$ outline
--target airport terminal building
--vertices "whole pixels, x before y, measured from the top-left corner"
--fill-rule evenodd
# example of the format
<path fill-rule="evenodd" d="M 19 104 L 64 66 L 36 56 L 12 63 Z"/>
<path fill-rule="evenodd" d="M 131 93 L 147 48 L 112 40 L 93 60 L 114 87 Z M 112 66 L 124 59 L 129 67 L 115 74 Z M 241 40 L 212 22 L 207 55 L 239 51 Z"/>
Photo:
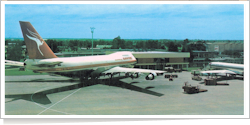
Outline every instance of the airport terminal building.
<path fill-rule="evenodd" d="M 230 41 L 212 42 L 208 42 L 204 44 L 206 47 L 206 51 L 201 51 L 193 50 L 193 54 L 194 58 L 193 57 L 193 62 L 190 62 L 189 66 L 196 67 L 203 67 L 209 63 L 212 62 L 224 62 L 231 63 L 244 64 L 244 41 L 240 40 L 236 41 Z M 223 52 L 228 51 L 232 53 L 238 52 L 242 55 L 241 56 L 235 57 L 231 55 L 227 55 Z"/>
<path fill-rule="evenodd" d="M 150 52 L 132 52 L 132 53 L 137 60 L 137 65 L 136 63 L 135 68 L 151 69 L 160 70 L 164 70 L 166 66 L 174 67 L 174 68 L 187 70 L 189 65 L 188 58 L 190 57 L 190 53 L 188 52 L 161 52 L 154 51 Z"/>

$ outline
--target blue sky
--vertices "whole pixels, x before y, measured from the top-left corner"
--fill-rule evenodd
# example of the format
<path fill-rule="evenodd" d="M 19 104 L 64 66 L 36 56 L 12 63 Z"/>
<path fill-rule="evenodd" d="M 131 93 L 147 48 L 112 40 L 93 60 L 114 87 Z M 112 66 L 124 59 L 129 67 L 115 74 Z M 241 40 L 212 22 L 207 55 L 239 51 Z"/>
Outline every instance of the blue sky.
<path fill-rule="evenodd" d="M 95 27 L 94 34 L 94 38 L 105 39 L 112 39 L 119 36 L 123 39 L 186 39 L 221 40 L 244 40 L 244 4 L 99 4 L 95 5 L 91 4 L 50 4 L 5 4 L 5 38 L 22 38 L 21 30 L 19 25 L 19 21 L 29 21 L 43 38 L 92 38 L 91 34 L 90 27 Z"/>

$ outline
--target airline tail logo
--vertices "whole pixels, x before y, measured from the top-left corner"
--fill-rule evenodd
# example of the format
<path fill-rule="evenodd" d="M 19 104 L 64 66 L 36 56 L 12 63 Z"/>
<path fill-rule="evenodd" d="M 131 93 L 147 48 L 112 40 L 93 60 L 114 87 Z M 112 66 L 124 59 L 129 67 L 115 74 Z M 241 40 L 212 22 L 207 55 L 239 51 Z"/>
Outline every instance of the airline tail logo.
<path fill-rule="evenodd" d="M 25 42 L 29 57 L 29 59 L 42 59 L 53 58 L 57 58 L 57 57 L 50 48 L 31 24 L 30 22 L 23 21 L 19 21 L 23 35 L 24 40 Z"/>
<path fill-rule="evenodd" d="M 39 35 L 33 32 L 28 29 L 27 30 L 33 37 L 30 36 L 26 34 L 27 37 L 32 40 L 36 42 L 37 43 L 37 47 L 41 55 L 43 55 L 43 54 L 40 49 L 39 46 L 43 45 L 43 40 L 40 40 L 38 36 L 39 36 Z"/>

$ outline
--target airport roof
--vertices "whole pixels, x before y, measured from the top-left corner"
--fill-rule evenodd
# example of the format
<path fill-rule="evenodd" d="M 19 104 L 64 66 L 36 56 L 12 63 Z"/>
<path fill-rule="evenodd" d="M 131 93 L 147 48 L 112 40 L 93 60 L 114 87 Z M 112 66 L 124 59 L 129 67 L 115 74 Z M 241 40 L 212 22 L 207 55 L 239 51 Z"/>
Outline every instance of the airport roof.
<path fill-rule="evenodd" d="M 190 57 L 190 53 L 188 52 L 165 52 L 153 51 L 150 51 L 146 52 L 132 52 L 132 53 L 135 57 L 136 58 L 153 58 L 151 57 L 156 58 L 188 58 Z"/>
<path fill-rule="evenodd" d="M 208 42 L 205 44 L 244 44 L 244 42 L 235 41 L 237 42 L 232 41 L 230 42 Z"/>
<path fill-rule="evenodd" d="M 220 53 L 218 52 L 214 51 L 216 52 L 206 51 L 192 51 L 195 53 Z"/>

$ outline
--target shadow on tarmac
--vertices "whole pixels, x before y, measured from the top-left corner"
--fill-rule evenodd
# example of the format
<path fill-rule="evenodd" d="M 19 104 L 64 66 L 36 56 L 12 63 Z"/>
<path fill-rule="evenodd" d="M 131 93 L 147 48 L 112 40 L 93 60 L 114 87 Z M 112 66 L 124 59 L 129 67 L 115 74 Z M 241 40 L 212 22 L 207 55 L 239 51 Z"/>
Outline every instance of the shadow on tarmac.
<path fill-rule="evenodd" d="M 223 76 L 222 77 L 215 79 L 218 81 L 230 80 L 234 80 L 235 79 L 244 81 L 244 77 L 236 77 L 232 78 Z M 204 80 L 203 82 L 198 83 L 200 84 L 205 84 Z"/>
<path fill-rule="evenodd" d="M 48 98 L 46 94 L 37 93 L 35 94 L 21 94 L 9 95 L 5 95 L 5 98 L 14 98 L 11 100 L 4 103 L 6 103 L 18 100 L 20 99 L 28 101 L 34 102 L 45 105 L 48 104 L 52 103 L 51 102 Z"/>
<path fill-rule="evenodd" d="M 21 94 L 5 95 L 5 98 L 14 98 L 11 100 L 4 103 L 7 103 L 21 99 L 24 100 L 34 102 L 45 105 L 50 104 L 51 104 L 51 102 L 47 96 L 47 94 L 50 94 L 62 92 L 76 89 L 81 88 L 92 86 L 98 84 L 100 84 L 108 86 L 117 87 L 126 89 L 143 93 L 148 94 L 159 97 L 165 95 L 163 94 L 148 90 L 151 88 L 155 88 L 152 86 L 148 86 L 150 87 L 142 88 L 131 84 L 134 84 L 138 82 L 136 82 L 126 83 L 119 80 L 123 78 L 128 78 L 126 77 L 115 77 L 117 78 L 112 78 L 112 80 L 108 78 L 107 79 L 103 79 L 87 80 L 81 82 L 77 84 L 55 88 L 50 89 L 42 91 L 36 93 L 26 94 Z M 24 82 L 68 82 L 72 80 L 48 80 L 48 81 L 41 79 L 39 79 L 35 81 L 34 80 L 30 81 L 21 81 Z"/>
<path fill-rule="evenodd" d="M 43 79 L 33 79 L 35 80 L 23 81 L 5 81 L 6 83 L 11 82 L 23 82 L 27 83 L 32 82 L 62 82 L 60 83 L 67 82 L 67 83 L 70 82 L 80 81 L 78 80 L 73 79 L 59 80 L 55 80 L 51 79 L 53 80 Z"/>

